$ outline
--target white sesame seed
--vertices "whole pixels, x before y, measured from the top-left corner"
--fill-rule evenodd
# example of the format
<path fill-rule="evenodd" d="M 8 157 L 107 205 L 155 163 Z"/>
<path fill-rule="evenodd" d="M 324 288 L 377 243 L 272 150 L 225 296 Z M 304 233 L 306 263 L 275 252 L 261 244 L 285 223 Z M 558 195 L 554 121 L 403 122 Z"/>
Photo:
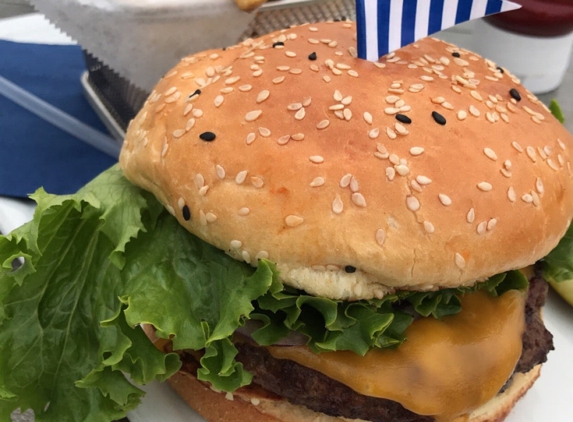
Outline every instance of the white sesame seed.
<path fill-rule="evenodd" d="M 290 70 L 290 66 L 276 66 L 276 70 L 285 72 Z"/>
<path fill-rule="evenodd" d="M 252 85 L 247 84 L 238 87 L 238 90 L 242 92 L 247 92 L 251 90 L 252 90 Z"/>
<path fill-rule="evenodd" d="M 256 101 L 258 103 L 260 103 L 264 101 L 269 98 L 270 94 L 270 91 L 266 90 L 262 90 L 258 95 Z"/>
<path fill-rule="evenodd" d="M 217 216 L 214 213 L 208 212 L 205 217 L 206 217 L 207 222 L 212 223 L 216 221 L 217 220 Z"/>
<path fill-rule="evenodd" d="M 238 184 L 242 184 L 245 180 L 248 172 L 246 171 L 248 170 L 244 170 L 240 172 L 239 172 L 235 178 L 235 182 Z"/>
<path fill-rule="evenodd" d="M 386 170 L 386 175 L 389 181 L 393 181 L 395 177 L 396 173 L 395 169 L 392 167 L 387 167 Z"/>
<path fill-rule="evenodd" d="M 386 133 L 388 137 L 388 138 L 392 139 L 396 139 L 397 137 L 397 136 L 393 129 L 389 127 L 386 128 Z"/>
<path fill-rule="evenodd" d="M 353 176 L 351 177 L 350 186 L 350 190 L 353 192 L 358 192 L 359 188 L 359 183 L 357 179 Z"/>
<path fill-rule="evenodd" d="M 291 138 L 296 141 L 302 141 L 304 139 L 305 135 L 302 133 L 292 134 Z"/>
<path fill-rule="evenodd" d="M 469 108 L 469 112 L 475 117 L 479 117 L 481 113 L 480 112 L 474 105 L 470 105 Z"/>
<path fill-rule="evenodd" d="M 258 119 L 262 114 L 262 110 L 255 110 L 248 112 L 245 116 L 245 121 L 250 122 L 252 122 Z"/>
<path fill-rule="evenodd" d="M 326 119 L 319 122 L 316 127 L 320 130 L 323 129 L 327 128 L 330 124 L 330 121 Z"/>
<path fill-rule="evenodd" d="M 346 107 L 342 104 L 338 103 L 339 104 L 335 104 L 329 107 L 329 110 L 334 111 L 338 110 L 342 110 Z"/>
<path fill-rule="evenodd" d="M 385 114 L 390 115 L 394 115 L 398 113 L 400 111 L 399 108 L 392 107 L 388 107 L 384 109 Z"/>
<path fill-rule="evenodd" d="M 296 215 L 290 215 L 285 218 L 285 224 L 290 227 L 296 227 L 303 223 L 304 221 L 305 220 L 301 217 Z"/>
<path fill-rule="evenodd" d="M 292 58 L 296 57 L 296 53 L 291 51 L 286 51 L 285 54 L 287 57 Z"/>
<path fill-rule="evenodd" d="M 422 147 L 413 147 L 411 148 L 410 149 L 410 154 L 414 156 L 418 156 L 422 154 L 424 152 L 424 148 Z"/>
<path fill-rule="evenodd" d="M 204 113 L 203 112 L 201 109 L 193 109 L 192 113 L 195 118 L 199 118 L 203 116 Z"/>
<path fill-rule="evenodd" d="M 271 133 L 271 132 L 268 128 L 260 127 L 258 129 L 260 135 L 264 137 L 270 137 Z"/>
<path fill-rule="evenodd" d="M 483 181 L 484 182 L 479 182 L 477 185 L 478 189 L 482 190 L 480 191 L 488 192 L 492 190 L 493 188 L 493 187 L 490 183 Z"/>
<path fill-rule="evenodd" d="M 325 183 L 325 179 L 322 177 L 316 177 L 310 184 L 311 187 L 319 187 L 324 185 Z"/>
<path fill-rule="evenodd" d="M 234 76 L 236 77 L 231 77 L 226 79 L 225 82 L 226 85 L 231 85 L 235 83 L 239 80 L 240 80 L 240 76 Z"/>
<path fill-rule="evenodd" d="M 456 253 L 455 256 L 455 264 L 461 269 L 465 267 L 466 263 L 466 261 L 462 255 L 458 253 Z"/>
<path fill-rule="evenodd" d="M 407 195 L 406 198 L 406 202 L 407 208 L 411 211 L 415 212 L 419 210 L 420 208 L 420 203 L 418 199 L 412 195 Z"/>
<path fill-rule="evenodd" d="M 291 111 L 295 111 L 299 110 L 303 107 L 302 103 L 292 103 L 287 106 L 287 109 Z"/>
<path fill-rule="evenodd" d="M 386 234 L 385 230 L 381 229 L 379 229 L 376 231 L 375 238 L 377 243 L 381 246 L 384 244 L 386 238 Z"/>
<path fill-rule="evenodd" d="M 294 118 L 297 120 L 303 120 L 306 114 L 305 107 L 301 108 L 295 113 Z"/>
<path fill-rule="evenodd" d="M 351 96 L 346 96 L 348 97 L 344 97 L 340 102 L 345 105 L 350 105 L 352 102 L 353 97 Z"/>
<path fill-rule="evenodd" d="M 410 172 L 410 170 L 408 166 L 400 164 L 401 165 L 397 165 L 395 168 L 397 172 L 400 176 L 407 176 Z"/>
<path fill-rule="evenodd" d="M 390 104 L 394 104 L 401 99 L 400 98 L 400 97 L 394 95 L 390 95 L 385 98 L 386 102 Z"/>
<path fill-rule="evenodd" d="M 536 181 L 536 187 L 537 191 L 539 194 L 543 194 L 544 192 L 544 186 L 542 180 L 539 178 L 537 178 Z"/>
<path fill-rule="evenodd" d="M 369 124 L 371 125 L 373 123 L 373 119 L 372 115 L 368 112 L 364 112 L 363 115 L 364 120 Z"/>
<path fill-rule="evenodd" d="M 259 69 L 255 71 L 252 74 L 253 77 L 260 77 L 258 76 L 262 75 L 263 71 L 262 69 Z"/>
<path fill-rule="evenodd" d="M 514 141 L 512 143 L 513 148 L 517 150 L 517 151 L 522 153 L 523 152 L 524 152 L 523 148 L 521 146 L 518 142 Z"/>
<path fill-rule="evenodd" d="M 248 215 L 250 213 L 250 209 L 247 207 L 243 207 L 239 209 L 238 212 L 239 215 L 244 216 Z"/>
<path fill-rule="evenodd" d="M 358 206 L 361 207 L 366 207 L 366 202 L 364 196 L 360 193 L 356 192 L 352 194 L 351 198 L 353 203 Z"/>
<path fill-rule="evenodd" d="M 186 132 L 186 131 L 182 129 L 178 129 L 173 132 L 172 135 L 175 138 L 179 138 L 183 136 Z"/>
<path fill-rule="evenodd" d="M 219 179 L 224 179 L 226 175 L 226 171 L 225 170 L 221 165 L 217 164 L 216 167 L 216 172 Z"/>
<path fill-rule="evenodd" d="M 515 202 L 516 200 L 516 193 L 513 187 L 510 186 L 508 189 L 507 195 L 510 202 Z"/>
<path fill-rule="evenodd" d="M 256 133 L 254 133 L 252 132 L 247 135 L 246 141 L 247 145 L 250 145 L 256 138 Z"/>
<path fill-rule="evenodd" d="M 192 110 L 193 109 L 193 105 L 194 104 L 191 103 L 187 104 L 184 110 L 183 116 L 184 114 L 185 118 Z"/>
<path fill-rule="evenodd" d="M 389 156 L 389 160 L 392 164 L 397 165 L 400 163 L 400 159 L 399 159 L 398 155 L 394 154 L 392 154 Z"/>
<path fill-rule="evenodd" d="M 438 197 L 439 197 L 439 201 L 445 206 L 450 206 L 452 203 L 452 201 L 450 197 L 444 194 L 439 194 Z"/>
<path fill-rule="evenodd" d="M 531 194 L 524 194 L 521 198 L 523 202 L 530 203 L 534 202 L 533 201 L 533 198 Z"/>
<path fill-rule="evenodd" d="M 532 199 L 533 197 L 533 202 L 534 206 L 538 207 L 540 204 L 540 198 L 538 194 L 534 191 L 531 191 Z"/>
<path fill-rule="evenodd" d="M 336 214 L 341 214 L 343 210 L 343 203 L 339 195 L 337 194 L 332 204 L 332 211 Z"/>
<path fill-rule="evenodd" d="M 269 253 L 266 251 L 263 250 L 258 253 L 257 254 L 255 258 L 258 260 L 261 259 L 268 259 L 269 257 Z M 253 403 L 254 405 L 258 405 L 260 402 L 258 399 L 256 399 L 259 403 Z M 253 400 L 252 398 L 251 401 Z"/>
<path fill-rule="evenodd" d="M 187 131 L 191 130 L 194 126 L 196 121 L 195 118 L 190 118 L 187 122 L 186 124 L 185 131 Z"/>
<path fill-rule="evenodd" d="M 557 171 L 559 170 L 558 166 L 554 163 L 552 159 L 548 159 L 547 161 L 547 165 L 552 169 L 555 171 Z"/>
<path fill-rule="evenodd" d="M 474 222 L 475 218 L 475 212 L 474 208 L 470 208 L 470 209 L 467 214 L 466 217 L 467 222 L 471 224 L 472 223 Z"/>
<path fill-rule="evenodd" d="M 409 132 L 406 128 L 405 126 L 400 123 L 396 122 L 398 123 L 395 123 L 395 131 L 399 134 L 404 136 L 405 135 L 409 134 Z"/>
<path fill-rule="evenodd" d="M 217 95 L 215 98 L 214 105 L 215 103 L 215 107 L 220 107 L 223 102 L 224 100 L 225 102 L 225 97 L 224 97 L 221 95 Z"/>
<path fill-rule="evenodd" d="M 333 96 L 334 100 L 336 101 L 340 101 L 344 98 L 339 90 L 335 90 Z"/>
<path fill-rule="evenodd" d="M 285 135 L 281 137 L 277 140 L 277 143 L 280 145 L 286 145 L 289 141 L 291 137 L 290 135 Z"/>
<path fill-rule="evenodd" d="M 343 115 L 345 120 L 347 121 L 351 120 L 352 116 L 352 112 L 349 108 L 345 108 L 343 111 Z"/>
<path fill-rule="evenodd" d="M 262 177 L 257 176 L 254 176 L 252 177 L 251 178 L 251 182 L 254 187 L 259 188 L 263 187 L 264 183 L 264 179 L 263 181 Z"/>
<path fill-rule="evenodd" d="M 487 231 L 491 231 L 497 224 L 498 220 L 495 218 L 491 218 L 487 223 L 487 228 L 486 226 Z"/>
<path fill-rule="evenodd" d="M 536 153 L 534 148 L 530 146 L 529 145 L 526 149 L 526 153 L 529 158 L 535 163 L 537 161 L 536 157 Z"/>
<path fill-rule="evenodd" d="M 460 120 L 465 120 L 467 117 L 467 112 L 464 110 L 459 110 L 457 113 L 457 118 Z"/>
<path fill-rule="evenodd" d="M 419 175 L 416 177 L 416 181 L 421 185 L 428 185 L 433 182 L 432 181 L 431 179 L 423 175 Z"/>
<path fill-rule="evenodd" d="M 342 188 L 346 188 L 349 186 L 352 179 L 352 174 L 348 173 L 341 177 L 343 178 L 340 179 L 339 186 Z"/>
<path fill-rule="evenodd" d="M 309 159 L 312 162 L 316 164 L 320 164 L 324 162 L 324 158 L 322 156 L 318 155 L 313 155 L 315 156 L 310 156 Z"/>
<path fill-rule="evenodd" d="M 372 139 L 376 139 L 379 135 L 380 132 L 379 128 L 372 128 L 368 133 L 369 138 Z"/>
<path fill-rule="evenodd" d="M 490 148 L 486 148 L 488 147 L 484 148 L 484 154 L 489 158 L 494 161 L 498 158 L 495 152 Z"/>
<path fill-rule="evenodd" d="M 479 235 L 480 233 L 480 235 L 485 233 L 487 229 L 487 222 L 485 221 L 481 221 L 477 226 L 476 230 Z"/>
<path fill-rule="evenodd" d="M 435 232 L 435 228 L 433 224 L 432 223 L 428 221 L 424 221 L 423 224 L 424 229 L 426 232 L 431 234 Z"/>
<path fill-rule="evenodd" d="M 278 84 L 282 83 L 285 79 L 285 76 L 279 76 L 281 77 L 277 77 L 272 80 L 272 81 L 274 84 Z"/>
<path fill-rule="evenodd" d="M 223 94 L 228 94 L 234 91 L 234 88 L 232 87 L 227 87 L 223 88 L 219 91 Z"/>
<path fill-rule="evenodd" d="M 195 186 L 199 189 L 203 187 L 205 183 L 205 180 L 202 174 L 201 173 L 197 173 L 194 179 Z"/>
<path fill-rule="evenodd" d="M 566 147 L 564 143 L 561 139 L 557 139 L 557 142 L 559 146 L 562 150 L 566 150 Z"/>
<path fill-rule="evenodd" d="M 242 242 L 238 240 L 231 240 L 230 245 L 231 249 L 237 249 L 241 248 L 242 244 Z"/>

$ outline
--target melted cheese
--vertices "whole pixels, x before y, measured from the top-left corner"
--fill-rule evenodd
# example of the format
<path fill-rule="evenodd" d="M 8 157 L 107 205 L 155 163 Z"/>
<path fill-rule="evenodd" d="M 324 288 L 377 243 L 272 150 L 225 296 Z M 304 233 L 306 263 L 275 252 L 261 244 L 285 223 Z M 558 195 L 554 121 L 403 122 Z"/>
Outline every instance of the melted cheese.
<path fill-rule="evenodd" d="M 316 370 L 348 386 L 360 394 L 397 401 L 414 413 L 433 416 L 440 422 L 466 420 L 469 413 L 495 396 L 511 375 L 521 354 L 524 317 L 525 294 L 514 290 L 494 299 L 481 291 L 462 297 L 462 310 L 460 314 L 442 319 L 423 318 L 416 321 L 406 330 L 407 340 L 398 349 L 372 349 L 363 357 L 351 352 L 345 351 L 315 354 L 306 347 L 268 347 L 269 352 L 276 358 L 292 360 L 302 365 Z"/>

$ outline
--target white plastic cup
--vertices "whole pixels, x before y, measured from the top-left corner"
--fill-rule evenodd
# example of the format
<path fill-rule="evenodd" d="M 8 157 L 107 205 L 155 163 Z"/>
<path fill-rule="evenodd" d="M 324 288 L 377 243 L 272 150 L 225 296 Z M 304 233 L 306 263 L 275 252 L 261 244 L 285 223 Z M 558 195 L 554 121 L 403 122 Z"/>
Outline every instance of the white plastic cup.
<path fill-rule="evenodd" d="M 569 66 L 573 47 L 573 32 L 567 35 L 554 37 L 537 37 L 509 32 L 498 28 L 481 19 L 476 21 L 472 42 L 472 50 L 493 61 L 499 65 L 507 69 L 519 78 L 524 86 L 535 94 L 541 94 L 549 92 L 559 87 Z"/>

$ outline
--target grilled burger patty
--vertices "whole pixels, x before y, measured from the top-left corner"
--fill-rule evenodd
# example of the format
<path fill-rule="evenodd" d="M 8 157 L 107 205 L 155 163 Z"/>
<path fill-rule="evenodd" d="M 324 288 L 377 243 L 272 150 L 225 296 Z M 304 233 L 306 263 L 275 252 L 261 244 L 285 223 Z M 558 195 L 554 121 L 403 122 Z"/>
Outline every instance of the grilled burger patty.
<path fill-rule="evenodd" d="M 261 387 L 270 393 L 286 399 L 291 403 L 304 406 L 315 411 L 334 416 L 366 420 L 374 422 L 434 422 L 434 417 L 418 415 L 404 408 L 400 403 L 390 400 L 371 397 L 360 394 L 343 384 L 319 372 L 301 365 L 293 361 L 273 358 L 265 348 L 244 342 L 236 343 L 239 352 L 237 359 L 253 376 L 253 383 Z M 539 311 L 545 302 L 548 286 L 538 270 L 531 280 L 526 305 L 526 326 L 522 339 L 522 354 L 516 366 L 515 372 L 527 373 L 535 366 L 546 361 L 547 353 L 553 349 L 552 334 L 545 328 Z M 198 364 L 195 356 L 183 353 L 184 369 L 195 375 Z M 511 384 L 510 378 L 502 390 Z"/>

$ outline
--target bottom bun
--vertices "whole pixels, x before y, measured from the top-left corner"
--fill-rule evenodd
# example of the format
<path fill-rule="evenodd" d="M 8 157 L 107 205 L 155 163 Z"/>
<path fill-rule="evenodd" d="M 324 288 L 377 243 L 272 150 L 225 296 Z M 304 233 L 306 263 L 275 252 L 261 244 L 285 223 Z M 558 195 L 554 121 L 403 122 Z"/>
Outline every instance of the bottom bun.
<path fill-rule="evenodd" d="M 350 419 L 339 417 L 335 417 L 313 411 L 305 407 L 292 404 L 271 394 L 266 394 L 263 390 L 252 387 L 242 388 L 233 393 L 216 392 L 187 372 L 179 371 L 167 381 L 177 394 L 183 398 L 192 408 L 210 422 L 342 422 L 369 422 L 358 419 Z M 473 412 L 467 422 L 500 422 L 504 420 L 516 403 L 527 391 L 533 384 L 540 374 L 541 365 L 537 365 L 532 370 L 525 374 L 519 373 L 515 374 L 511 384 L 507 389 Z"/>

